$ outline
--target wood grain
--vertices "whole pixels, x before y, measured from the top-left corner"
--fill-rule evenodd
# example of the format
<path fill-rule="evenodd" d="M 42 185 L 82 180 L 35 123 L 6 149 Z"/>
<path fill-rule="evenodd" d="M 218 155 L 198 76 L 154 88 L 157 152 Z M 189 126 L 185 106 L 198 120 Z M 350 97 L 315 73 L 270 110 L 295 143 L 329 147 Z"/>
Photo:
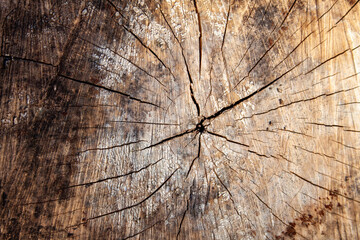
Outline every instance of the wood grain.
<path fill-rule="evenodd" d="M 359 83 L 360 55 L 360 3 L 353 0 L 285 0 L 273 1 L 193 0 L 119 1 L 112 0 L 70 1 L 29 1 L 1 0 L 0 15 L 1 26 L 0 171 L 0 239 L 359 239 L 360 195 L 360 92 Z"/>

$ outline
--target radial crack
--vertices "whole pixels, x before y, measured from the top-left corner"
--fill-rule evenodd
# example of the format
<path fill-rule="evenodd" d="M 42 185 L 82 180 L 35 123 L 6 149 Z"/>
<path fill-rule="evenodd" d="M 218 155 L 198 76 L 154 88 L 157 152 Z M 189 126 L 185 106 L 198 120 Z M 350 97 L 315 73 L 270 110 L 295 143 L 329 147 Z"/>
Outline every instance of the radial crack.
<path fill-rule="evenodd" d="M 350 50 L 351 49 L 348 49 L 344 50 L 345 51 L 339 53 L 332 57 L 331 57 L 328 59 L 322 62 L 318 65 L 313 68 L 306 73 L 304 74 L 306 75 L 320 67 L 326 63 L 338 57 L 339 56 L 340 56 Z"/>
<path fill-rule="evenodd" d="M 179 235 L 180 235 L 183 222 L 185 218 L 186 214 L 189 209 L 189 200 L 187 200 L 187 203 L 186 208 L 184 212 L 181 220 L 180 223 L 177 234 L 176 239 L 178 239 Z"/>
<path fill-rule="evenodd" d="M 182 124 L 172 123 L 155 122 L 133 121 L 128 121 L 118 120 L 115 120 L 111 121 L 108 122 L 122 123 L 137 124 L 151 125 L 166 126 L 179 126 Z"/>
<path fill-rule="evenodd" d="M 196 128 L 192 128 L 194 129 L 190 129 L 181 133 L 175 135 L 164 139 L 154 144 L 152 144 L 144 148 L 140 149 L 140 151 L 155 147 L 156 146 L 157 146 L 164 143 L 176 138 L 180 137 L 193 132 L 196 131 Z"/>
<path fill-rule="evenodd" d="M 170 217 L 171 213 L 170 211 L 166 218 L 161 220 L 157 221 L 148 227 L 147 227 L 140 231 L 126 237 L 121 240 L 126 240 L 137 236 L 138 235 L 143 233 L 152 228 L 156 225 L 162 222 L 164 222 Z"/>
<path fill-rule="evenodd" d="M 252 117 L 261 115 L 266 114 L 273 111 L 278 110 L 278 109 L 290 106 L 294 104 L 315 100 L 321 97 L 327 97 L 341 93 L 347 92 L 358 88 L 359 87 L 356 87 L 352 88 L 343 90 L 335 91 L 337 92 L 327 93 L 321 94 L 317 96 L 311 98 L 298 100 L 296 101 L 281 105 L 277 107 L 267 110 L 263 112 L 255 113 L 249 116 L 243 117 L 239 119 L 237 119 L 238 121 L 240 120 L 252 118 Z"/>
<path fill-rule="evenodd" d="M 269 156 L 262 154 L 259 153 L 253 150 L 248 150 L 249 153 L 252 153 L 260 157 L 271 158 Z"/>
<path fill-rule="evenodd" d="M 299 149 L 312 154 L 317 155 L 328 158 L 333 159 L 333 161 L 334 161 L 347 166 L 352 168 L 360 170 L 359 169 L 359 168 L 350 164 L 344 162 L 339 160 L 336 158 L 332 156 L 327 155 L 325 154 L 312 151 L 311 151 L 300 146 L 295 145 L 293 146 L 297 149 Z"/>
<path fill-rule="evenodd" d="M 245 76 L 234 86 L 232 90 L 233 90 L 245 79 L 250 76 L 250 74 L 258 65 L 262 60 L 269 52 L 275 45 L 280 39 L 279 37 L 264 53 L 251 68 L 248 72 L 246 76 Z"/>
<path fill-rule="evenodd" d="M 210 120 L 215 118 L 219 116 L 225 112 L 235 107 L 241 103 L 247 100 L 248 100 L 257 94 L 263 91 L 279 80 L 297 67 L 307 59 L 303 60 L 290 69 L 285 72 L 278 77 L 271 81 L 267 84 L 248 95 L 227 106 L 223 108 L 211 115 L 205 118 L 206 119 Z"/>
<path fill-rule="evenodd" d="M 50 63 L 49 63 L 33 59 L 19 57 L 7 55 L 1 55 L 0 57 L 5 59 L 4 60 L 3 64 L 5 65 L 7 60 L 8 61 L 14 60 L 30 62 L 43 65 L 54 67 L 56 67 L 58 66 Z"/>
<path fill-rule="evenodd" d="M 166 65 L 154 51 L 141 40 L 139 36 L 138 36 L 123 24 L 119 24 L 117 21 L 113 20 L 114 22 L 124 28 L 124 30 L 131 34 L 143 47 L 150 51 L 153 55 L 169 72 L 173 77 L 175 79 L 176 79 L 170 68 Z M 106 1 L 120 14 L 120 15 L 123 19 L 128 20 L 123 14 L 121 14 L 120 10 L 109 0 Z"/>
<path fill-rule="evenodd" d="M 228 24 L 230 13 L 231 9 L 231 5 L 229 2 L 229 6 L 226 19 L 225 27 L 224 31 L 223 36 L 221 47 L 221 52 L 224 46 L 226 36 Z"/>
<path fill-rule="evenodd" d="M 229 139 L 225 136 L 212 132 L 207 130 L 206 132 L 214 136 L 225 139 L 227 141 L 238 145 L 246 147 L 250 147 L 249 145 L 242 143 Z"/>
<path fill-rule="evenodd" d="M 119 94 L 132 100 L 142 103 L 151 105 L 156 107 L 161 108 L 160 106 L 151 102 L 145 101 L 138 98 L 133 97 L 130 95 L 126 93 L 121 92 L 117 90 L 112 89 L 107 87 L 89 82 L 76 79 L 62 74 L 58 74 L 58 76 L 62 77 L 69 80 L 83 84 L 89 85 L 93 87 L 99 88 L 113 93 Z"/>
<path fill-rule="evenodd" d="M 279 28 L 280 29 L 286 20 L 292 10 L 295 5 L 297 1 L 298 0 L 294 0 L 294 1 L 291 6 L 283 20 L 280 25 Z"/>
<path fill-rule="evenodd" d="M 115 148 L 119 148 L 133 144 L 139 143 L 145 141 L 143 140 L 139 140 L 139 141 L 124 143 L 124 144 L 109 146 L 111 147 L 95 148 L 88 149 L 78 152 L 80 153 L 84 153 L 90 151 L 97 151 L 110 150 Z"/>
<path fill-rule="evenodd" d="M 290 173 L 291 173 L 302 180 L 314 186 L 327 191 L 331 194 L 333 195 L 337 195 L 342 197 L 348 200 L 354 201 L 355 202 L 360 203 L 360 201 L 350 197 L 346 196 L 342 194 L 337 191 L 331 190 L 327 188 L 317 184 L 299 175 L 294 172 L 290 171 Z"/>
<path fill-rule="evenodd" d="M 184 49 L 181 43 L 175 34 L 171 26 L 167 20 L 160 7 L 160 12 L 170 30 L 172 34 L 178 43 L 181 49 L 182 58 L 183 58 L 187 73 L 189 82 L 189 86 L 191 98 L 195 106 L 197 111 L 197 115 L 200 116 L 200 107 L 195 97 L 193 87 L 193 81 L 188 64 L 185 56 Z"/>
<path fill-rule="evenodd" d="M 196 0 L 193 0 L 198 20 L 199 36 L 199 80 L 201 75 L 202 58 L 202 29 L 201 24 L 200 13 L 198 9 L 197 2 Z"/>
<path fill-rule="evenodd" d="M 158 187 L 146 197 L 140 201 L 132 205 L 119 209 L 103 214 L 92 217 L 87 219 L 87 221 L 96 219 L 104 217 L 110 215 L 114 214 L 133 208 L 142 204 L 148 200 L 149 199 L 163 187 L 172 177 L 177 171 L 180 168 L 176 168 L 174 172 L 172 172 L 170 176 Z M 87 222 L 82 223 L 83 224 Z"/>
<path fill-rule="evenodd" d="M 71 188 L 83 186 L 87 186 L 87 187 L 91 185 L 107 181 L 120 178 L 131 175 L 135 173 L 138 173 L 154 165 L 155 165 L 162 160 L 164 159 L 162 158 L 153 163 L 151 163 L 139 169 L 131 171 L 127 173 L 115 176 L 109 177 L 95 181 L 83 183 L 74 185 L 69 185 L 71 186 L 66 187 L 66 189 Z"/>
<path fill-rule="evenodd" d="M 349 13 L 360 1 L 360 0 L 356 1 L 344 15 L 337 21 L 335 25 L 336 25 L 346 17 Z"/>
<path fill-rule="evenodd" d="M 233 204 L 233 206 L 237 214 L 241 217 L 240 213 L 239 212 L 236 207 L 235 201 L 233 200 L 233 196 L 230 191 L 220 178 L 214 168 L 213 170 L 215 175 L 219 181 L 220 183 L 225 189 L 228 193 Z"/>
<path fill-rule="evenodd" d="M 293 227 L 287 224 L 279 217 L 274 213 L 272 208 L 257 195 L 252 189 L 248 188 L 256 197 L 262 204 L 266 206 L 266 208 L 268 208 L 271 214 L 282 223 L 287 226 L 289 227 Z"/>
<path fill-rule="evenodd" d="M 286 57 L 282 60 L 274 67 L 272 68 L 275 69 L 282 63 L 295 51 L 296 51 L 297 48 L 305 42 L 307 38 L 311 36 L 314 32 L 313 30 L 311 33 L 307 35 L 304 39 L 300 41 L 298 45 L 292 50 L 290 50 L 292 51 L 288 53 Z"/>
<path fill-rule="evenodd" d="M 201 132 L 199 136 L 198 146 L 198 150 L 197 155 L 192 161 L 187 172 L 186 177 L 186 179 L 189 175 L 191 171 L 193 165 L 196 160 L 200 158 L 201 150 Z"/>

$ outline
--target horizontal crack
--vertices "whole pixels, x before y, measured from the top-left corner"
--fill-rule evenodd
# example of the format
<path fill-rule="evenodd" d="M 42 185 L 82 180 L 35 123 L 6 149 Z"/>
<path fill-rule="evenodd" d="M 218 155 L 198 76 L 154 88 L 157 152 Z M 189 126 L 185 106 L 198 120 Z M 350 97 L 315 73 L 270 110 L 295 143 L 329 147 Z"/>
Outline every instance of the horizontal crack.
<path fill-rule="evenodd" d="M 154 122 L 135 121 L 126 121 L 118 120 L 114 120 L 112 121 L 108 121 L 110 122 L 119 123 L 123 123 L 138 124 L 151 125 L 168 126 L 179 126 L 182 124 L 170 123 Z"/>
<path fill-rule="evenodd" d="M 140 151 L 148 149 L 162 144 L 171 140 L 185 135 L 196 131 L 196 128 L 192 128 L 194 129 L 190 129 L 181 133 L 175 135 L 164 139 L 156 143 L 141 149 L 140 150 Z"/>
<path fill-rule="evenodd" d="M 139 143 L 145 141 L 143 140 L 139 140 L 141 141 L 130 142 L 118 145 L 114 145 L 109 147 L 97 148 L 88 149 L 78 152 L 80 153 L 84 153 L 90 151 L 99 151 L 108 150 L 116 148 L 119 148 L 133 144 Z"/>
<path fill-rule="evenodd" d="M 131 175 L 135 173 L 138 173 L 154 165 L 155 165 L 162 160 L 164 159 L 162 158 L 153 163 L 151 163 L 139 169 L 131 171 L 127 173 L 115 176 L 109 177 L 95 181 L 88 182 L 74 185 L 69 185 L 71 186 L 66 187 L 66 189 L 71 188 L 83 186 L 88 186 L 99 183 L 111 180 L 120 178 Z"/>
<path fill-rule="evenodd" d="M 327 191 L 331 194 L 338 195 L 344 198 L 355 202 L 360 203 L 360 201 L 350 197 L 346 196 L 342 194 L 337 191 L 331 190 L 327 188 L 312 182 L 312 181 L 309 180 L 299 175 L 294 172 L 290 171 L 290 173 L 291 173 L 302 180 L 314 186 Z"/>
<path fill-rule="evenodd" d="M 292 105 L 295 104 L 303 102 L 312 101 L 317 99 L 321 97 L 327 97 L 341 93 L 347 92 L 358 88 L 359 87 L 355 87 L 350 89 L 340 90 L 335 92 L 329 93 L 320 94 L 320 95 L 311 98 L 305 99 L 303 99 L 295 101 L 285 104 L 279 106 L 260 113 L 255 113 L 249 116 L 243 117 L 239 119 L 237 119 L 237 121 L 245 119 L 252 118 L 253 116 L 257 116 L 269 113 L 270 112 L 277 110 L 281 108 L 287 107 Z"/>
<path fill-rule="evenodd" d="M 145 101 L 138 98 L 136 98 L 126 93 L 121 92 L 117 90 L 112 89 L 107 87 L 89 82 L 76 79 L 62 74 L 58 74 L 58 76 L 59 76 L 72 81 L 98 88 L 114 93 L 119 94 L 132 100 L 142 103 L 151 105 L 156 107 L 161 108 L 160 106 L 151 102 Z"/>
<path fill-rule="evenodd" d="M 87 221 L 96 219 L 100 218 L 117 213 L 121 212 L 125 210 L 133 208 L 142 204 L 148 200 L 149 199 L 163 187 L 172 177 L 178 170 L 180 168 L 176 168 L 174 172 L 171 173 L 169 177 L 167 177 L 165 181 L 162 183 L 152 192 L 146 197 L 140 201 L 132 205 L 119 209 L 103 214 L 92 217 L 87 219 Z M 80 223 L 83 224 L 87 223 L 86 222 L 86 220 L 84 223 Z"/>
<path fill-rule="evenodd" d="M 242 143 L 229 139 L 225 136 L 209 131 L 206 130 L 206 132 L 217 137 L 219 137 L 224 139 L 229 142 L 242 146 L 246 147 L 250 147 L 249 145 Z"/>
<path fill-rule="evenodd" d="M 215 118 L 222 114 L 223 113 L 235 107 L 241 103 L 251 98 L 257 94 L 268 88 L 270 86 L 275 83 L 287 74 L 293 70 L 306 60 L 307 59 L 303 60 L 294 66 L 290 69 L 285 72 L 281 75 L 262 87 L 258 89 L 250 94 L 223 108 L 211 115 L 205 118 L 206 119 L 210 120 Z"/>
<path fill-rule="evenodd" d="M 0 57 L 3 58 L 4 58 L 4 63 L 2 64 L 6 65 L 6 61 L 14 60 L 30 62 L 43 65 L 54 67 L 58 67 L 59 66 L 49 63 L 45 62 L 32 59 L 25 58 L 19 57 L 8 55 L 1 55 Z"/>

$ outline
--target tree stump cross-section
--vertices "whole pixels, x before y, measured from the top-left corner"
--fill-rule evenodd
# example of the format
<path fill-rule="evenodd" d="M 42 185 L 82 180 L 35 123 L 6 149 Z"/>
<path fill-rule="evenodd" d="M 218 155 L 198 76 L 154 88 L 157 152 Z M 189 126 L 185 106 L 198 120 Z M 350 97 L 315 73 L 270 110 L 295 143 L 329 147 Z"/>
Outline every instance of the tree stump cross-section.
<path fill-rule="evenodd" d="M 114 0 L 63 1 L 57 0 L 31 1 L 1 0 L 0 5 L 1 40 L 0 69 L 0 171 L 0 239 L 359 239 L 360 195 L 360 3 L 355 0 L 272 0 L 258 1 L 222 0 L 153 0 L 132 1 Z"/>

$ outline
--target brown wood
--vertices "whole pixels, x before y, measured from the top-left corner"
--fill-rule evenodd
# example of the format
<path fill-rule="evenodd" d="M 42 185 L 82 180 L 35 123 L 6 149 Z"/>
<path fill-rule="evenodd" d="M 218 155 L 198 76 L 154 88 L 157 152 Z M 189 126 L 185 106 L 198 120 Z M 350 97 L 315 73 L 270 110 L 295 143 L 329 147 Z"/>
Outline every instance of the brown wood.
<path fill-rule="evenodd" d="M 0 0 L 1 42 L 1 99 L 0 192 L 1 196 L 0 239 L 359 239 L 360 195 L 360 3 L 353 0 L 303 0 L 255 1 L 211 0 L 74 1 Z"/>

